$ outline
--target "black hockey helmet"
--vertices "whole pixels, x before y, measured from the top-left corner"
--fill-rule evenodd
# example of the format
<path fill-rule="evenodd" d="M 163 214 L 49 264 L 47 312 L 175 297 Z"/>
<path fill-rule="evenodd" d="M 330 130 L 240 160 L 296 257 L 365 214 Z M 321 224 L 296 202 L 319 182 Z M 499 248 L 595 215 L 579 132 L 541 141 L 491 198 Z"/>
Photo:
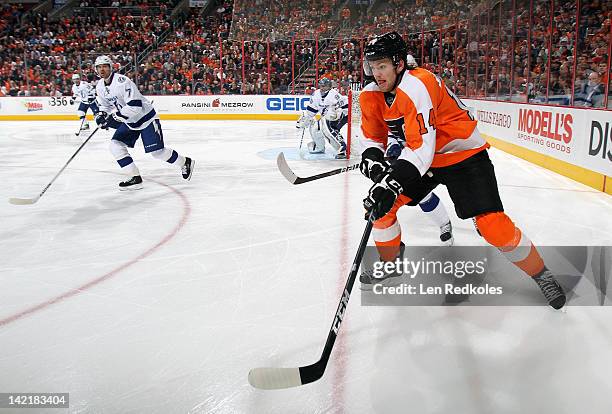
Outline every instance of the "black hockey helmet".
<path fill-rule="evenodd" d="M 386 58 L 390 58 L 394 65 L 398 65 L 401 58 L 406 64 L 407 49 L 407 45 L 398 32 L 394 31 L 376 37 L 367 43 L 364 49 L 364 56 L 367 61 L 374 61 Z"/>

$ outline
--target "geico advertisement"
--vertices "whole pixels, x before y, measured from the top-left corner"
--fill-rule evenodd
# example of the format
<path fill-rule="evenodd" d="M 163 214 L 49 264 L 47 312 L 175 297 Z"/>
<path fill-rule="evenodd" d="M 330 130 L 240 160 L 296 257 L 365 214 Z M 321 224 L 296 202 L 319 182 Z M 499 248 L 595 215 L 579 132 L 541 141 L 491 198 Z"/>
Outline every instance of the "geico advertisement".
<path fill-rule="evenodd" d="M 551 106 L 518 104 L 472 100 L 465 100 L 478 120 L 478 129 L 485 134 L 504 141 L 607 175 L 612 175 L 612 112 L 599 110 L 577 109 Z"/>
<path fill-rule="evenodd" d="M 255 114 L 278 113 L 299 113 L 307 108 L 309 97 L 305 96 L 283 96 L 247 95 L 211 95 L 209 96 L 150 96 L 149 99 L 154 100 L 154 105 L 159 113 L 178 114 L 192 113 L 197 114 L 203 113 L 207 114 L 234 113 Z"/>

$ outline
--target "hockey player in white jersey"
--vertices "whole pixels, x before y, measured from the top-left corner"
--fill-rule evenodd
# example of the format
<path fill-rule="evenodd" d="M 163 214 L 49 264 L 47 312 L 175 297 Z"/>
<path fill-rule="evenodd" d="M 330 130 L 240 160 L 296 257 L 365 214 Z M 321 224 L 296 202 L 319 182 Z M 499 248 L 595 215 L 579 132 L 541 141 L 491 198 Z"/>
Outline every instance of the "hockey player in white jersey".
<path fill-rule="evenodd" d="M 81 122 L 81 130 L 85 130 L 89 129 L 89 125 L 86 119 L 87 110 L 91 109 L 95 118 L 95 116 L 99 111 L 96 101 L 95 88 L 89 83 L 81 80 L 80 74 L 73 74 L 72 79 L 73 83 L 72 88 L 72 96 L 70 102 L 71 106 L 75 102 L 79 104 L 77 111 L 77 113 Z"/>
<path fill-rule="evenodd" d="M 313 142 L 308 143 L 308 149 L 311 154 L 320 154 L 325 152 L 325 141 L 327 140 L 337 152 L 335 159 L 346 159 L 346 144 L 340 130 L 347 123 L 348 117 L 348 100 L 346 96 L 341 95 L 337 89 L 332 87 L 332 81 L 326 77 L 319 80 L 319 88 L 312 95 L 306 110 L 298 120 L 296 127 L 304 129 L 308 127 Z M 315 116 L 319 113 L 322 115 L 318 121 Z"/>
<path fill-rule="evenodd" d="M 191 177 L 195 163 L 191 158 L 180 155 L 175 151 L 164 146 L 163 134 L 160 122 L 152 103 L 140 93 L 136 85 L 127 76 L 112 72 L 112 60 L 107 56 L 99 56 L 95 62 L 95 71 L 101 79 L 96 86 L 97 98 L 100 110 L 96 118 L 96 123 L 103 129 L 111 128 L 116 129 L 110 143 L 110 150 L 122 170 L 131 178 L 119 184 L 120 190 L 142 189 L 142 179 L 139 171 L 127 149 L 134 148 L 136 141 L 141 137 L 145 152 L 156 158 L 181 168 L 182 177 L 188 181 Z"/>

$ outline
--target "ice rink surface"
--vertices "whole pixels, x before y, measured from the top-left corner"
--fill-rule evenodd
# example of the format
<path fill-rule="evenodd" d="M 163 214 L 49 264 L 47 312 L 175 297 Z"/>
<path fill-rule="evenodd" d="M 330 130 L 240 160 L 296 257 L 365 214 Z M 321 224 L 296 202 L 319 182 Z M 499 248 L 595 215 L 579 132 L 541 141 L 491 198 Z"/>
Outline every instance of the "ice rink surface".
<path fill-rule="evenodd" d="M 570 413 L 609 414 L 612 410 L 612 309 L 604 307 L 570 307 L 559 313 L 545 306 L 519 307 L 362 307 L 357 284 L 327 371 L 321 381 L 296 389 L 261 392 L 247 383 L 249 369 L 260 366 L 300 366 L 318 360 L 365 223 L 361 203 L 369 185 L 357 171 L 293 187 L 278 172 L 274 158 L 282 149 L 297 173 L 316 173 L 344 165 L 345 161 L 305 161 L 296 156 L 299 139 L 292 122 L 162 121 L 166 145 L 198 161 L 192 180 L 184 183 L 177 170 L 144 154 L 140 142 L 133 153 L 145 181 L 144 190 L 122 193 L 115 186 L 123 178 L 108 149 L 109 132 L 99 132 L 35 206 L 10 206 L 8 197 L 34 197 L 79 146 L 75 122 L 3 122 L 0 126 L 0 149 L 4 157 L 0 172 L 0 392 L 70 392 L 70 409 L 40 412 L 105 413 L 483 413 Z M 490 150 L 506 211 L 537 245 L 612 245 L 612 202 L 609 196 L 494 149 Z M 403 208 L 399 215 L 406 245 L 438 245 L 438 233 L 417 208 Z M 457 245 L 484 245 L 469 221 L 460 221 L 453 212 L 446 189 L 436 190 L 449 207 Z"/>

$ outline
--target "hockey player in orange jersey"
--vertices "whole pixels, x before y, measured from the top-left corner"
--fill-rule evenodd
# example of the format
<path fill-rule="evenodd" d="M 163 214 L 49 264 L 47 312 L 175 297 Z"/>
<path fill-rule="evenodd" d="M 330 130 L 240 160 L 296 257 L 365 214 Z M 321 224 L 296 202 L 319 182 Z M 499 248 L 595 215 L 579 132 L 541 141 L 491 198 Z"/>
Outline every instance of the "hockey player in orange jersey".
<path fill-rule="evenodd" d="M 562 308 L 567 300 L 562 288 L 548 269 L 531 241 L 505 213 L 499 195 L 494 169 L 487 152 L 488 145 L 478 132 L 477 123 L 462 102 L 449 91 L 440 78 L 408 61 L 406 44 L 397 32 L 391 32 L 375 38 L 364 49 L 366 74 L 375 79 L 363 89 L 360 95 L 363 140 L 366 147 L 360 165 L 360 171 L 374 182 L 364 201 L 364 206 L 375 218 L 373 233 L 382 260 L 394 260 L 400 253 L 401 230 L 396 215 L 398 209 L 405 205 L 415 205 L 439 184 L 445 185 L 454 204 L 457 215 L 462 219 L 473 218 L 479 232 L 486 241 L 500 250 L 507 258 L 535 281 L 551 306 L 556 309 Z M 390 164 L 386 163 L 383 155 L 389 133 L 403 140 L 404 146 L 398 159 Z M 361 284 L 377 282 L 368 274 L 361 273 Z"/>

